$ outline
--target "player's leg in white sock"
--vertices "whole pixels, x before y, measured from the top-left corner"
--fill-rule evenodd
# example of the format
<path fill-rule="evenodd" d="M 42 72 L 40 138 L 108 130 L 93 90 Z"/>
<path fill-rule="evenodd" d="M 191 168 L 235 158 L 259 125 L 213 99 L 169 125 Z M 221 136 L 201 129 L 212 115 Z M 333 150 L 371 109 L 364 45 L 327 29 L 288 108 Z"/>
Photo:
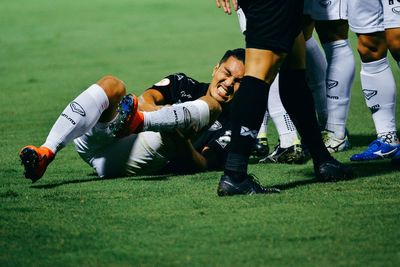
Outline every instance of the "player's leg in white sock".
<path fill-rule="evenodd" d="M 266 139 L 268 136 L 268 123 L 270 115 L 268 110 L 267 109 L 264 115 L 263 121 L 260 127 L 257 137 L 258 139 L 262 139 L 262 138 Z"/>
<path fill-rule="evenodd" d="M 156 111 L 148 112 L 143 112 L 144 116 L 144 120 L 143 131 L 169 131 L 175 129 L 187 129 L 191 128 L 196 131 L 201 129 L 210 123 L 210 109 L 209 104 L 205 101 L 201 99 L 196 99 L 198 100 L 176 104 L 169 106 L 164 107 Z"/>
<path fill-rule="evenodd" d="M 362 63 L 361 78 L 361 82 L 367 106 L 371 111 L 376 130 L 378 137 L 387 133 L 396 133 L 395 109 L 396 87 L 394 78 L 386 57 L 379 60 L 366 63 Z M 391 143 L 395 140 L 393 139 L 389 141 Z"/>
<path fill-rule="evenodd" d="M 327 76 L 327 96 L 328 118 L 326 128 L 328 132 L 333 133 L 334 137 L 342 140 L 345 136 L 345 127 L 347 119 L 350 102 L 350 94 L 355 72 L 355 63 L 353 54 L 350 46 L 348 40 L 339 40 L 334 42 L 324 43 L 323 45 L 328 63 Z"/>
<path fill-rule="evenodd" d="M 103 88 L 96 84 L 94 84 L 84 91 L 70 103 L 66 107 L 54 124 L 48 135 L 46 140 L 43 145 L 55 153 L 69 142 L 85 133 L 96 124 L 104 110 L 108 108 L 109 104 L 109 100 Z"/>
<path fill-rule="evenodd" d="M 298 139 L 297 131 L 293 123 L 282 104 L 281 99 L 279 93 L 278 82 L 278 76 L 274 82 L 271 86 L 270 89 L 268 101 L 268 107 L 269 113 L 272 119 L 278 133 L 280 142 L 280 146 L 283 148 L 287 148 L 299 142 L 299 137 Z"/>
<path fill-rule="evenodd" d="M 311 90 L 313 95 L 314 101 L 319 123 L 322 129 L 324 129 L 326 125 L 328 115 L 327 112 L 326 85 L 326 78 L 327 62 L 324 54 L 321 50 L 315 38 L 311 36 L 306 42 L 306 56 L 307 68 L 306 66 L 307 83 Z"/>

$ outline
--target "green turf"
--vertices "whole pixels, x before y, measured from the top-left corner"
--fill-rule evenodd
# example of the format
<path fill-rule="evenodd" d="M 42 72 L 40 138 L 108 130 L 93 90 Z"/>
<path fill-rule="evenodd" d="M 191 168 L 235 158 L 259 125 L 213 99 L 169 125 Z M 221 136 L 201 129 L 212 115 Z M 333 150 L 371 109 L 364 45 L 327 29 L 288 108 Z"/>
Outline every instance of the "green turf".
<path fill-rule="evenodd" d="M 244 45 L 235 16 L 226 16 L 214 7 L 214 1 L 114 0 L 90 0 L 84 1 L 17 0 L 2 2 L 0 10 L 0 115 L 1 146 L 0 167 L 0 266 L 400 266 L 400 173 L 387 161 L 353 164 L 357 179 L 344 182 L 323 184 L 312 181 L 312 163 L 300 166 L 282 165 L 251 165 L 250 169 L 264 184 L 277 186 L 283 189 L 281 194 L 269 196 L 244 196 L 220 198 L 215 195 L 220 172 L 162 178 L 141 177 L 104 180 L 98 179 L 78 156 L 72 146 L 67 146 L 57 157 L 42 180 L 33 185 L 23 178 L 18 159 L 18 149 L 27 144 L 41 145 L 54 121 L 67 103 L 89 85 L 105 74 L 113 74 L 124 80 L 130 91 L 141 93 L 143 89 L 170 73 L 182 71 L 200 80 L 209 81 L 212 68 L 225 50 Z M 352 151 L 337 154 L 337 158 L 348 163 L 349 156 L 363 149 L 374 137 L 374 126 L 362 96 L 357 73 L 352 96 L 352 102 L 348 126 L 351 134 Z M 399 69 L 394 67 L 395 75 L 399 86 Z M 271 143 L 276 142 L 276 135 L 272 130 Z"/>

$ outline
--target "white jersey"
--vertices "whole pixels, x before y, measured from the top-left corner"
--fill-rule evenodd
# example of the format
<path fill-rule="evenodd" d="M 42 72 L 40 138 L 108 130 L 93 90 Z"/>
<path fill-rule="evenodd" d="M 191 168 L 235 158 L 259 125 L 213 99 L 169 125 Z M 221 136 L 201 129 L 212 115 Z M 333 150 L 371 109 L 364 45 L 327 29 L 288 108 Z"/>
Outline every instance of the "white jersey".
<path fill-rule="evenodd" d="M 304 0 L 304 9 L 303 13 L 311 16 L 315 20 L 327 21 L 332 20 L 347 20 L 348 16 L 347 9 L 347 0 Z M 352 0 L 348 0 L 351 2 Z"/>
<path fill-rule="evenodd" d="M 380 32 L 390 28 L 400 28 L 400 1 L 396 0 L 350 0 L 348 4 L 349 20 L 349 25 L 351 30 L 356 33 L 367 33 Z"/>

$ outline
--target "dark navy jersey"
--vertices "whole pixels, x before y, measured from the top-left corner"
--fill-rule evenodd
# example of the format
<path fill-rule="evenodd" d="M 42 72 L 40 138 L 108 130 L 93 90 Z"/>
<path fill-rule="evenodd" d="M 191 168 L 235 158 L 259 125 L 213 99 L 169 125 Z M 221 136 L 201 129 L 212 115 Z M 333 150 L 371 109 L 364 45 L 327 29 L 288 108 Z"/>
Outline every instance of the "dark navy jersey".
<path fill-rule="evenodd" d="M 155 84 L 148 89 L 155 89 L 159 91 L 163 95 L 165 102 L 164 104 L 173 104 L 195 100 L 205 95 L 207 92 L 209 84 L 199 82 L 189 77 L 182 73 L 178 73 L 167 76 L 159 82 Z"/>
<path fill-rule="evenodd" d="M 183 73 L 177 73 L 175 74 L 171 74 L 149 88 L 158 90 L 163 96 L 165 100 L 165 104 L 173 104 L 195 100 L 207 94 L 209 84 L 199 82 L 187 76 Z M 222 162 L 224 162 L 227 154 L 227 149 L 230 139 L 229 106 L 225 106 L 220 115 L 214 123 L 209 129 L 202 131 L 193 143 L 194 148 L 200 153 L 206 146 L 211 147 L 216 151 Z"/>

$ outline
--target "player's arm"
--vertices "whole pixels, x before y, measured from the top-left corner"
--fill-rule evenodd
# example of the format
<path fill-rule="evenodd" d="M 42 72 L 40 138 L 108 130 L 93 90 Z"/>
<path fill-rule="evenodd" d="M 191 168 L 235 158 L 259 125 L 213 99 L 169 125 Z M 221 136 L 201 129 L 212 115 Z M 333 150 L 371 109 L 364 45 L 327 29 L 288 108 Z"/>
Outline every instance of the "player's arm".
<path fill-rule="evenodd" d="M 174 159 L 170 163 L 169 167 L 171 171 L 176 172 L 200 172 L 204 171 L 208 169 L 207 159 L 193 147 L 192 143 L 189 138 L 184 135 L 178 130 L 171 133 L 164 132 L 163 135 L 169 135 L 168 139 L 174 142 L 176 155 Z"/>
<path fill-rule="evenodd" d="M 165 104 L 165 100 L 164 96 L 159 90 L 150 88 L 146 90 L 143 94 L 139 96 L 139 109 L 143 111 L 154 111 L 159 109 Z"/>

